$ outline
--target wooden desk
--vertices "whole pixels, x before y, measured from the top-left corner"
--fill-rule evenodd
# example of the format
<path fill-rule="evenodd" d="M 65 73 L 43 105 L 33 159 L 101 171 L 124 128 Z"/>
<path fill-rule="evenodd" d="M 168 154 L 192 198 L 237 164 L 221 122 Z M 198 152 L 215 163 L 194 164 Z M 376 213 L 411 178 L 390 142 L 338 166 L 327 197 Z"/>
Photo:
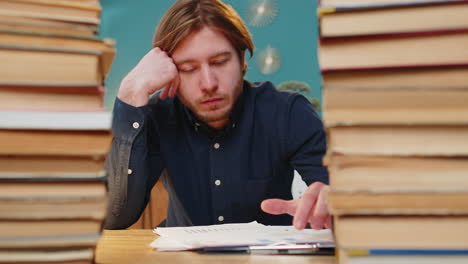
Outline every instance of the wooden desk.
<path fill-rule="evenodd" d="M 184 263 L 217 263 L 225 262 L 230 264 L 241 263 L 259 263 L 269 264 L 273 263 L 296 264 L 336 264 L 335 258 L 330 256 L 282 256 L 260 255 L 236 254 L 202 254 L 191 252 L 158 252 L 152 249 L 149 245 L 157 236 L 150 230 L 105 230 L 103 236 L 98 243 L 96 253 L 96 264 L 142 264 L 169 263 L 173 264 Z"/>

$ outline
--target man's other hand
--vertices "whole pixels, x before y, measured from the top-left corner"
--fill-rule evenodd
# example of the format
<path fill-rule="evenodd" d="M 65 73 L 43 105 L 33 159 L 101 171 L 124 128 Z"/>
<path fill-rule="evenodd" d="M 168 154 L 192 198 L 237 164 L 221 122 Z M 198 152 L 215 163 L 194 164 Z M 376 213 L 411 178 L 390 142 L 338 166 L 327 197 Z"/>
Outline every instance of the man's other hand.
<path fill-rule="evenodd" d="M 287 201 L 280 199 L 268 199 L 263 201 L 261 205 L 262 210 L 268 213 L 276 215 L 283 214 L 288 214 L 294 217 L 293 220 L 293 225 L 300 230 L 305 228 L 308 222 L 312 229 L 332 228 L 331 216 L 328 211 L 327 205 L 327 201 L 329 186 L 320 182 L 316 182 L 311 184 L 301 197 L 302 198 Z"/>

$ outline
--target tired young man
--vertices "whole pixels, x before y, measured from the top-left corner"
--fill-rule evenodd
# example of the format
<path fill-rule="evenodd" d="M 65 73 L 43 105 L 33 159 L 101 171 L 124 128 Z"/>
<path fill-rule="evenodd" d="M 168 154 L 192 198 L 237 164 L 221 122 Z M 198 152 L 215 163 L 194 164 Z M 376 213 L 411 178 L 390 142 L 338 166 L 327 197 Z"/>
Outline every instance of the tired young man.
<path fill-rule="evenodd" d="M 135 67 L 122 81 L 114 107 L 113 144 L 108 160 L 110 197 L 110 206 L 105 228 L 126 228 L 136 221 L 148 202 L 150 191 L 158 179 L 162 178 L 169 195 L 167 226 L 207 225 L 212 224 L 258 222 L 270 225 L 288 225 L 292 223 L 300 230 L 309 223 L 312 228 L 320 229 L 332 225 L 326 206 L 328 175 L 321 162 L 326 150 L 326 141 L 323 125 L 306 98 L 298 94 L 277 91 L 271 82 L 251 83 L 243 79 L 246 69 L 245 52 L 252 54 L 254 47 L 250 34 L 237 13 L 230 7 L 218 0 L 179 0 L 169 9 L 160 22 L 154 37 L 153 49 L 146 54 Z M 301 199 L 292 200 L 291 186 L 295 168 L 309 186 Z"/>

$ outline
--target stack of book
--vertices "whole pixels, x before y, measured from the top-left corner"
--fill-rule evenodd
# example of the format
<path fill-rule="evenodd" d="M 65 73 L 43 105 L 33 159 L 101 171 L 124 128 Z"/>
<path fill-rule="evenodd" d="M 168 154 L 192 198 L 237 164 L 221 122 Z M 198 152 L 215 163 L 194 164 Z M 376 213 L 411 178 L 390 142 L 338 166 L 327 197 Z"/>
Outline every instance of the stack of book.
<path fill-rule="evenodd" d="M 329 168 L 331 189 L 329 197 L 329 209 L 334 214 L 335 234 L 340 253 L 340 263 L 394 263 L 398 261 L 429 263 L 466 263 L 468 259 L 468 21 L 468 1 L 454 0 L 322 0 L 319 5 L 320 28 L 319 61 L 323 78 L 324 117 L 328 138 L 328 152 L 326 160 Z"/>
<path fill-rule="evenodd" d="M 100 236 L 107 206 L 106 174 L 104 168 L 104 160 L 110 146 L 111 136 L 110 128 L 111 114 L 103 109 L 103 81 L 110 68 L 115 52 L 112 41 L 98 39 L 97 34 L 101 9 L 98 0 L 1 0 L 0 5 L 0 220 L 0 263 L 94 263 L 94 248 Z"/>

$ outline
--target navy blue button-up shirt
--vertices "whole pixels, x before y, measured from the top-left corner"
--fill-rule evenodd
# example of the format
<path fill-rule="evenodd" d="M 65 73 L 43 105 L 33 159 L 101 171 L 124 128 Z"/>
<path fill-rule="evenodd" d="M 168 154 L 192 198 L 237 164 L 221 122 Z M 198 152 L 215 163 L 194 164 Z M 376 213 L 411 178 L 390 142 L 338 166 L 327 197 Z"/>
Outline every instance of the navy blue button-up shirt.
<path fill-rule="evenodd" d="M 293 199 L 290 191 L 295 168 L 308 185 L 316 181 L 328 183 L 328 172 L 321 162 L 326 150 L 325 132 L 321 121 L 306 98 L 296 93 L 277 91 L 271 82 L 252 84 L 244 80 L 243 91 L 235 103 L 228 125 L 222 130 L 214 130 L 196 119 L 177 97 L 161 100 L 156 97 L 146 106 L 136 108 L 116 99 L 114 110 L 113 131 L 114 135 L 112 149 L 107 161 L 109 175 L 110 207 L 105 228 L 126 228 L 137 220 L 147 203 L 151 189 L 157 180 L 162 177 L 169 195 L 167 226 L 205 225 L 227 223 L 241 223 L 255 221 L 270 225 L 290 225 L 293 219 L 287 215 L 274 216 L 261 212 L 260 203 L 265 199 L 272 198 Z"/>

